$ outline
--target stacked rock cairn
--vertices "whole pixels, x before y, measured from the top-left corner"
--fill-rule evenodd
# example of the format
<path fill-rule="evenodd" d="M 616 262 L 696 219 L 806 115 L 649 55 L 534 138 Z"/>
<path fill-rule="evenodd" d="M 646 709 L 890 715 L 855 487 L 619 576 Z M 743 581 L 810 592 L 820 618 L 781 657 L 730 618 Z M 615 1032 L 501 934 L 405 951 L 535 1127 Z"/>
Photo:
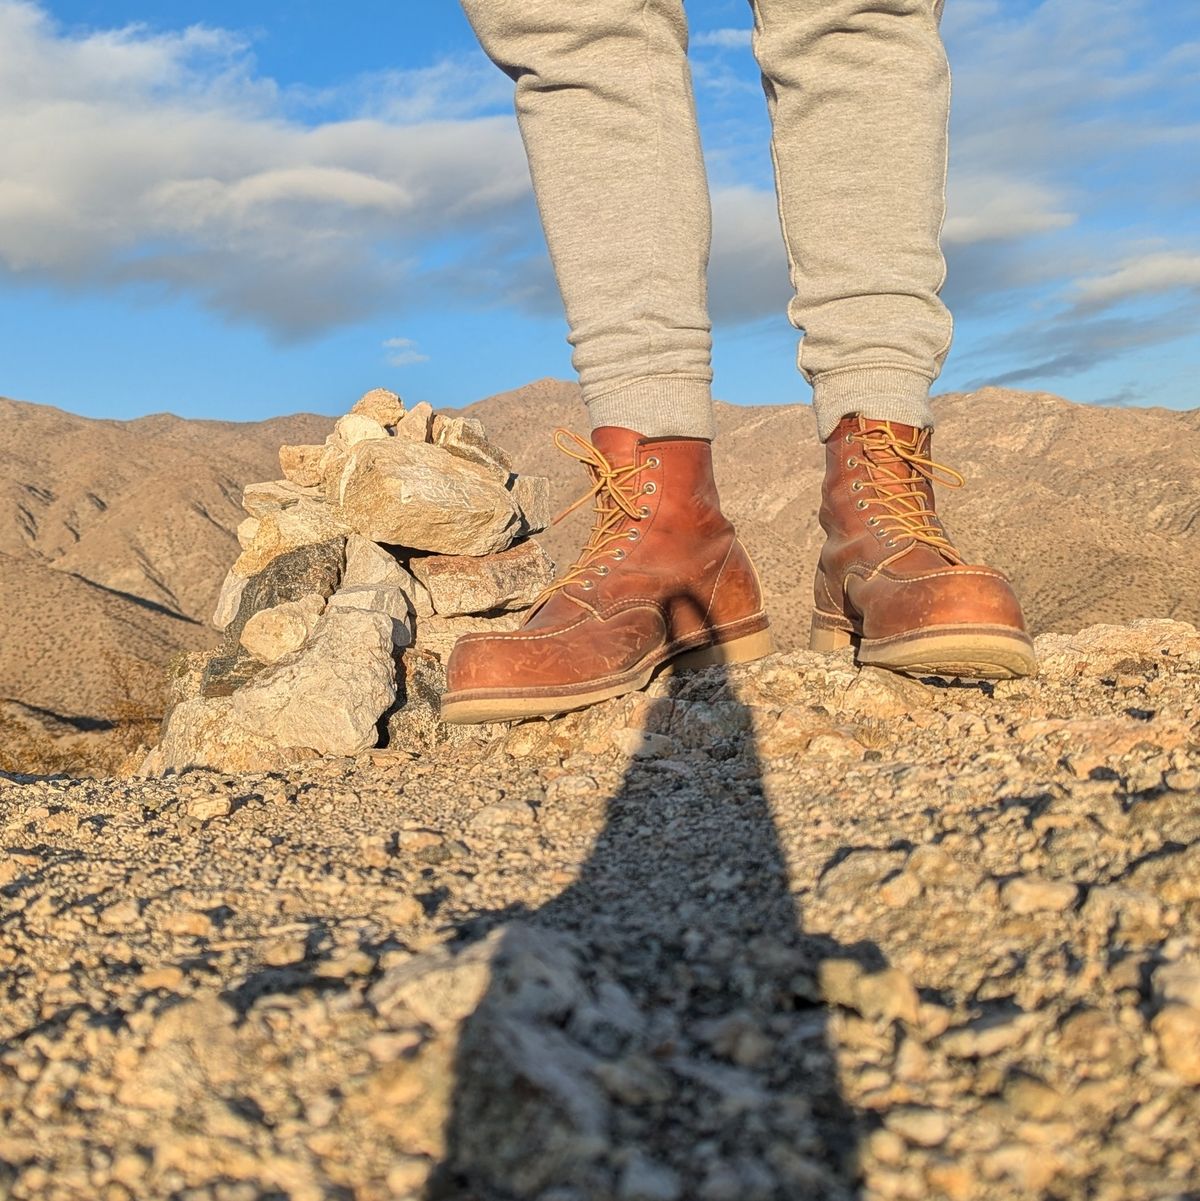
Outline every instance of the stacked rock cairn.
<path fill-rule="evenodd" d="M 408 409 L 394 392 L 375 388 L 337 421 L 324 445 L 281 447 L 282 480 L 246 486 L 238 538 L 242 551 L 224 581 L 213 620 L 224 636 L 216 650 L 180 656 L 170 669 L 171 702 L 159 742 L 140 763 L 141 774 L 159 774 L 194 766 L 230 771 L 267 770 L 317 757 L 352 756 L 382 745 L 432 743 L 449 735 L 435 718 L 445 659 L 463 632 L 512 629 L 554 574 L 553 563 L 533 536 L 549 522 L 549 487 L 546 478 L 516 475 L 507 455 L 488 440 L 478 420 L 435 413 L 425 402 Z"/>

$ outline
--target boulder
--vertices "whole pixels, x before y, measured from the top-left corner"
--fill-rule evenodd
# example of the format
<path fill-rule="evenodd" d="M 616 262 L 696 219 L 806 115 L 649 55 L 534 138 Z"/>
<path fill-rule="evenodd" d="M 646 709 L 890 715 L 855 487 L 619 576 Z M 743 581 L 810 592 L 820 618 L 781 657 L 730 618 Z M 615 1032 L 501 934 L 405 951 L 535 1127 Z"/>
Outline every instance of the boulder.
<path fill-rule="evenodd" d="M 329 600 L 329 609 L 339 608 L 352 609 L 383 614 L 392 621 L 392 637 L 395 645 L 402 648 L 412 642 L 409 599 L 407 593 L 399 587 L 384 585 L 367 585 L 356 587 L 341 587 Z"/>
<path fill-rule="evenodd" d="M 416 442 L 429 442 L 431 426 L 433 415 L 432 407 L 426 402 L 420 402 L 405 414 L 395 427 L 395 435 L 399 438 Z"/>
<path fill-rule="evenodd" d="M 333 437 L 334 443 L 339 442 L 349 448 L 365 441 L 379 440 L 389 437 L 388 432 L 379 421 L 364 414 L 352 412 L 340 418 L 335 424 Z"/>
<path fill-rule="evenodd" d="M 541 476 L 519 475 L 512 482 L 512 491 L 515 503 L 520 511 L 522 520 L 521 534 L 526 535 L 535 534 L 548 528 L 552 522 L 549 478 Z"/>
<path fill-rule="evenodd" d="M 303 500 L 319 500 L 321 495 L 317 488 L 300 486 L 292 481 L 284 480 L 248 484 L 243 492 L 242 507 L 252 517 L 262 517 L 269 513 L 292 507 Z"/>
<path fill-rule="evenodd" d="M 488 440 L 482 423 L 472 418 L 448 417 L 438 414 L 433 419 L 431 435 L 434 443 L 443 447 L 456 456 L 494 470 L 506 480 L 513 471 L 512 463 L 507 453 Z"/>
<path fill-rule="evenodd" d="M 321 479 L 320 461 L 327 447 L 320 445 L 285 445 L 279 449 L 279 459 L 282 472 L 288 480 L 302 487 L 312 487 L 319 486 Z"/>
<path fill-rule="evenodd" d="M 525 540 L 504 551 L 484 556 L 416 556 L 409 563 L 415 577 L 429 590 L 434 611 L 441 616 L 458 616 L 527 607 L 554 579 L 554 563 L 535 540 Z"/>
<path fill-rule="evenodd" d="M 376 388 L 365 393 L 352 407 L 351 412 L 371 418 L 384 427 L 396 426 L 406 414 L 403 402 L 398 395 L 385 388 Z"/>
<path fill-rule="evenodd" d="M 350 532 L 338 514 L 323 502 L 305 499 L 288 508 L 267 513 L 259 519 L 260 523 L 250 544 L 234 563 L 234 572 L 249 578 L 261 571 L 273 560 L 286 553 L 304 546 L 324 543 Z"/>
<path fill-rule="evenodd" d="M 227 574 L 221 588 L 212 619 L 212 623 L 217 630 L 224 630 L 237 614 L 248 580 L 231 569 Z"/>
<path fill-rule="evenodd" d="M 394 702 L 396 685 L 391 620 L 383 614 L 356 609 L 332 608 L 319 620 L 309 641 L 297 652 L 262 673 L 231 696 L 190 700 L 178 705 L 169 716 L 162 741 L 142 764 L 142 774 L 157 774 L 190 766 L 205 766 L 226 771 L 267 770 L 319 755 L 352 756 L 376 744 L 378 720 Z"/>
<path fill-rule="evenodd" d="M 326 542 L 297 548 L 274 559 L 265 568 L 241 585 L 236 613 L 226 621 L 224 638 L 204 669 L 202 692 L 207 697 L 227 695 L 261 670 L 263 665 L 240 646 L 241 633 L 252 614 L 314 593 L 325 599 L 332 594 L 340 581 L 344 559 L 345 538 L 339 537 Z M 219 608 L 217 616 L 223 618 L 224 614 Z"/>
<path fill-rule="evenodd" d="M 512 494 L 488 470 L 454 456 L 441 447 L 396 438 L 358 445 L 340 481 L 341 515 L 351 530 L 373 541 L 444 554 L 488 554 L 510 546 L 522 524 Z"/>
<path fill-rule="evenodd" d="M 256 612 L 245 623 L 240 638 L 240 645 L 257 660 L 266 663 L 275 663 L 298 650 L 311 634 L 325 606 L 324 598 L 317 593 L 310 593 L 295 601 L 290 601 Z"/>

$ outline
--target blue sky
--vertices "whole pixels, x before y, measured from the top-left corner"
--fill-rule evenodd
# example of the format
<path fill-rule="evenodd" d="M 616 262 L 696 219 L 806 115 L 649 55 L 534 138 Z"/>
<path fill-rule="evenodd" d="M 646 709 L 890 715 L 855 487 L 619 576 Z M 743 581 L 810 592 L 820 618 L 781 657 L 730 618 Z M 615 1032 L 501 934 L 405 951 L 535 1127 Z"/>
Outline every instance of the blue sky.
<path fill-rule="evenodd" d="M 255 418 L 302 409 L 332 412 L 377 383 L 438 405 L 458 405 L 545 375 L 571 375 L 565 328 L 538 229 L 506 80 L 480 53 L 457 4 L 256 0 L 0 0 L 0 393 L 96 416 L 129 417 L 165 409 L 191 416 Z M 948 0 L 944 28 L 955 75 L 946 296 L 956 314 L 956 342 L 937 390 L 1006 383 L 1092 402 L 1195 407 L 1200 354 L 1200 8 L 1191 0 Z M 713 192 L 715 233 L 711 279 L 717 396 L 740 403 L 793 403 L 810 395 L 794 367 L 796 334 L 786 322 L 787 277 L 771 185 L 764 102 L 748 44 L 749 10 L 744 0 L 689 0 L 697 97 Z"/>

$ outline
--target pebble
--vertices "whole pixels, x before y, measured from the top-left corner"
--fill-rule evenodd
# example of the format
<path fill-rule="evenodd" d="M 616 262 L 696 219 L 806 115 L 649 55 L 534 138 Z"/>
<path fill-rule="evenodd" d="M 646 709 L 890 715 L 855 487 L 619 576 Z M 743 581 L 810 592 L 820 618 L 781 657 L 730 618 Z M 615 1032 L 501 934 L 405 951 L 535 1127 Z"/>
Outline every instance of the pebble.
<path fill-rule="evenodd" d="M 1078 886 L 1066 881 L 1050 880 L 1033 876 L 1023 876 L 1008 881 L 1002 886 L 1000 895 L 1005 906 L 1016 914 L 1025 915 L 1041 912 L 1063 912 L 1074 904 L 1078 895 Z"/>

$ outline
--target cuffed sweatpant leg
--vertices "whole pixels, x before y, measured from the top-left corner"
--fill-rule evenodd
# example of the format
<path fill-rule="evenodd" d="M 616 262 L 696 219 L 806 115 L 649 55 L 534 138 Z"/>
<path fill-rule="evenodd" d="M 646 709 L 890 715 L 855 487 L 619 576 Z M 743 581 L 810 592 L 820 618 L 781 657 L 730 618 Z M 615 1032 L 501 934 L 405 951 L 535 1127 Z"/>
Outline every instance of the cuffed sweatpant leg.
<path fill-rule="evenodd" d="M 927 396 L 951 343 L 952 322 L 938 295 L 946 272 L 939 242 L 945 204 L 949 70 L 938 27 L 941 4 L 932 0 L 750 0 L 755 20 L 754 44 L 773 125 L 772 148 L 780 213 L 795 295 L 788 312 L 793 325 L 804 331 L 798 363 L 814 390 L 814 408 L 822 441 L 848 413 L 919 426 L 934 424 Z"/>
<path fill-rule="evenodd" d="M 553 266 L 564 301 L 576 366 L 592 425 L 619 425 L 652 436 L 712 437 L 714 431 L 711 396 L 711 330 L 706 301 L 706 272 L 710 239 L 710 205 L 695 116 L 683 0 L 461 0 L 486 53 L 515 80 L 517 114 Z"/>

